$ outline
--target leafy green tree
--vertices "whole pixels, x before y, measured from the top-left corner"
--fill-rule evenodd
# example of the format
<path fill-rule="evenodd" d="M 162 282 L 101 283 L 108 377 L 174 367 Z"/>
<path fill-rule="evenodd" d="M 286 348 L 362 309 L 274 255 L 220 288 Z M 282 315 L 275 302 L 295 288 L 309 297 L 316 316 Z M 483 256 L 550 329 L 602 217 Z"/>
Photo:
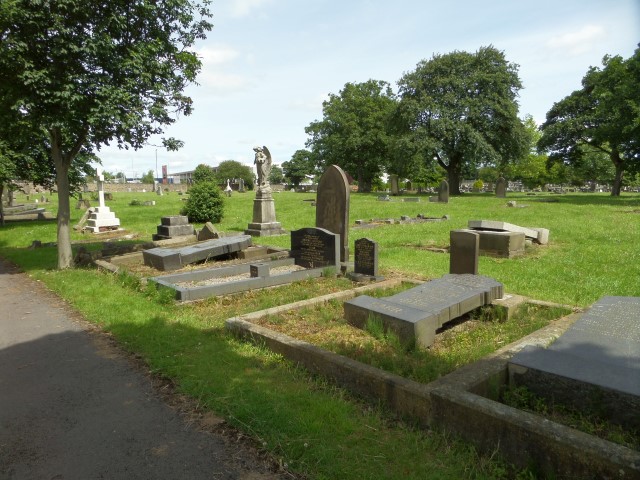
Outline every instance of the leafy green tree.
<path fill-rule="evenodd" d="M 580 147 L 587 145 L 606 154 L 615 168 L 615 173 L 611 195 L 619 197 L 625 170 L 638 168 L 640 164 L 640 93 L 640 47 L 630 58 L 626 60 L 619 56 L 604 56 L 602 69 L 591 67 L 582 80 L 582 88 L 575 91 L 555 104 L 547 114 L 546 121 L 541 127 L 543 134 L 538 144 L 541 151 L 550 151 L 549 156 L 552 161 L 561 162 L 567 165 L 580 162 L 585 155 L 592 151 Z"/>
<path fill-rule="evenodd" d="M 140 181 L 144 184 L 154 184 L 155 180 L 155 178 L 153 170 L 149 170 L 144 174 L 142 175 Z M 105 181 L 106 179 L 106 174 L 105 176 Z"/>
<path fill-rule="evenodd" d="M 269 180 L 270 184 L 282 184 L 284 180 L 284 177 L 283 170 L 281 167 L 274 165 L 271 171 L 269 176 Z"/>
<path fill-rule="evenodd" d="M 527 145 L 524 126 L 517 115 L 518 109 L 516 98 L 521 87 L 516 65 L 508 62 L 503 53 L 490 46 L 481 48 L 475 53 L 455 52 L 444 55 L 436 55 L 430 60 L 421 60 L 414 71 L 406 73 L 399 82 L 400 103 L 393 120 L 397 129 L 412 140 L 414 151 L 419 153 L 426 164 L 437 162 L 447 173 L 451 194 L 458 194 L 464 168 L 472 172 L 478 165 L 503 165 L 521 158 L 526 151 Z"/>
<path fill-rule="evenodd" d="M 255 175 L 251 167 L 234 160 L 226 160 L 219 164 L 216 170 L 216 178 L 218 183 L 226 185 L 227 180 L 239 179 L 242 178 L 246 188 L 251 189 L 253 188 Z"/>
<path fill-rule="evenodd" d="M 205 222 L 219 223 L 223 217 L 224 211 L 224 201 L 220 189 L 216 183 L 211 181 L 202 181 L 193 185 L 189 190 L 189 195 L 181 212 L 182 215 L 188 216 L 190 222 L 206 223 Z"/>
<path fill-rule="evenodd" d="M 70 239 L 70 171 L 73 161 L 84 148 L 98 148 L 112 142 L 123 148 L 140 148 L 152 134 L 161 134 L 165 126 L 175 122 L 175 115 L 192 113 L 192 100 L 182 92 L 194 81 L 202 63 L 191 47 L 211 28 L 207 0 L 198 3 L 188 0 L 158 1 L 145 0 L 94 2 L 75 0 L 12 0 L 0 2 L 0 124 L 19 116 L 34 134 L 42 132 L 47 135 L 50 155 L 54 163 L 59 197 L 58 224 L 58 268 L 68 268 L 73 262 Z M 168 148 L 177 144 L 167 140 Z"/>
<path fill-rule="evenodd" d="M 205 164 L 199 164 L 195 169 L 193 175 L 193 183 L 213 182 L 215 183 L 217 181 L 215 172 L 213 168 Z"/>
<path fill-rule="evenodd" d="M 297 187 L 308 176 L 315 174 L 315 162 L 314 157 L 311 151 L 304 149 L 300 149 L 293 153 L 291 160 L 283 162 L 282 165 L 283 172 L 286 180 Z"/>
<path fill-rule="evenodd" d="M 340 166 L 357 180 L 360 192 L 370 192 L 374 179 L 381 175 L 386 164 L 391 140 L 388 130 L 389 118 L 395 107 L 395 98 L 387 81 L 370 80 L 355 84 L 347 83 L 338 95 L 330 94 L 329 99 L 323 102 L 323 120 L 312 122 L 304 131 L 311 137 L 306 144 L 321 161 L 324 168 L 332 164 Z"/>
<path fill-rule="evenodd" d="M 527 138 L 527 143 L 529 147 L 528 152 L 511 167 L 510 172 L 511 179 L 522 181 L 523 185 L 528 188 L 540 187 L 549 182 L 549 175 L 547 169 L 548 156 L 537 153 L 537 145 L 542 135 L 535 121 L 531 115 L 527 115 L 523 122 Z"/>

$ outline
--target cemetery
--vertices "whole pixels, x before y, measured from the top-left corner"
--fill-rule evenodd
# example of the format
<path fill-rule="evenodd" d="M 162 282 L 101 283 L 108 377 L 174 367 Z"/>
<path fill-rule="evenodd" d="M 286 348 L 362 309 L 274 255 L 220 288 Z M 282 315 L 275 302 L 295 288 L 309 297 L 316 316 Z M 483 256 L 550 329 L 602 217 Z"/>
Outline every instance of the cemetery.
<path fill-rule="evenodd" d="M 177 303 L 164 311 L 195 312 L 231 335 L 263 346 L 356 395 L 383 403 L 400 417 L 409 418 L 426 428 L 450 431 L 474 444 L 478 451 L 490 456 L 499 445 L 500 455 L 518 469 L 534 464 L 540 472 L 604 477 L 624 470 L 627 479 L 637 475 L 640 456 L 637 441 L 639 403 L 637 337 L 638 299 L 628 287 L 619 290 L 620 296 L 581 297 L 578 289 L 570 294 L 526 288 L 533 267 L 551 272 L 558 240 L 566 242 L 569 237 L 564 225 L 553 218 L 557 203 L 540 202 L 526 209 L 510 209 L 493 193 L 478 194 L 466 208 L 455 207 L 461 199 L 401 202 L 394 195 L 390 202 L 380 202 L 378 196 L 360 197 L 354 210 L 345 179 L 337 167 L 329 169 L 315 193 L 269 195 L 266 187 L 253 198 L 251 191 L 226 198 L 245 213 L 222 225 L 192 224 L 171 206 L 171 194 L 157 195 L 145 229 L 134 224 L 142 206 L 130 205 L 116 193 L 113 202 L 122 235 L 105 241 L 78 234 L 78 244 L 87 245 L 97 265 L 141 278 L 151 286 L 170 291 Z M 595 411 L 613 425 L 620 425 L 629 440 L 621 445 L 544 418 L 508 401 L 510 390 L 523 388 L 547 402 L 560 402 L 586 414 Z M 406 246 L 426 244 L 445 244 L 447 256 Z M 300 200 L 315 201 L 315 207 L 298 214 Z M 631 202 L 624 215 L 632 214 L 638 206 Z M 349 218 L 369 218 L 374 211 L 378 218 L 353 221 Z M 405 258 L 393 256 L 406 251 L 415 252 Z M 50 247 L 34 249 L 43 255 Z"/>

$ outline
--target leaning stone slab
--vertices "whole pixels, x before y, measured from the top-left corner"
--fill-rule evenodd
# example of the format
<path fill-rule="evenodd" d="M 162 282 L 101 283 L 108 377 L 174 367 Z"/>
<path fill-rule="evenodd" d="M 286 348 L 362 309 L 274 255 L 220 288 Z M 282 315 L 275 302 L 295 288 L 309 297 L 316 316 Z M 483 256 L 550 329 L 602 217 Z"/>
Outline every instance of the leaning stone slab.
<path fill-rule="evenodd" d="M 481 255 L 503 258 L 511 258 L 525 254 L 525 234 L 521 232 L 508 232 L 485 230 L 478 230 L 479 240 L 479 249 Z"/>
<path fill-rule="evenodd" d="M 162 271 L 165 271 L 178 269 L 188 264 L 240 251 L 252 245 L 251 236 L 247 235 L 237 236 L 211 240 L 179 248 L 155 248 L 147 250 L 143 252 L 144 264 L 155 268 Z"/>
<path fill-rule="evenodd" d="M 475 230 L 491 230 L 498 231 L 519 232 L 524 233 L 526 237 L 537 241 L 539 234 L 536 230 L 511 224 L 506 222 L 490 220 L 469 220 L 468 227 Z"/>
<path fill-rule="evenodd" d="M 381 320 L 385 329 L 395 332 L 403 343 L 414 343 L 422 347 L 429 347 L 434 342 L 436 330 L 446 323 L 478 307 L 489 304 L 494 300 L 503 297 L 503 285 L 489 277 L 467 274 L 460 275 L 450 274 L 395 295 L 383 298 L 375 298 L 363 295 L 343 303 L 345 317 L 349 323 L 363 329 L 370 317 L 376 317 Z"/>
<path fill-rule="evenodd" d="M 597 411 L 599 415 L 617 423 L 640 429 L 640 297 L 622 297 L 608 296 L 600 299 L 553 343 L 546 348 L 527 347 L 513 357 L 509 366 L 510 380 L 517 385 L 526 385 L 529 389 L 542 396 L 552 396 L 555 401 L 574 406 L 584 411 Z"/>

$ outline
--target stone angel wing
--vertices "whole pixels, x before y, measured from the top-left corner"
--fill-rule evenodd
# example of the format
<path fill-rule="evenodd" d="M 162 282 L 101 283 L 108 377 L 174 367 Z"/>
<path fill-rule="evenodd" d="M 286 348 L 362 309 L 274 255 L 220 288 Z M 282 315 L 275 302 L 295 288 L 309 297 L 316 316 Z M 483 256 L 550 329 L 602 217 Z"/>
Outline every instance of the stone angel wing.
<path fill-rule="evenodd" d="M 272 162 L 272 158 L 270 152 L 266 146 L 263 146 L 263 151 L 267 157 L 267 162 L 270 166 Z"/>

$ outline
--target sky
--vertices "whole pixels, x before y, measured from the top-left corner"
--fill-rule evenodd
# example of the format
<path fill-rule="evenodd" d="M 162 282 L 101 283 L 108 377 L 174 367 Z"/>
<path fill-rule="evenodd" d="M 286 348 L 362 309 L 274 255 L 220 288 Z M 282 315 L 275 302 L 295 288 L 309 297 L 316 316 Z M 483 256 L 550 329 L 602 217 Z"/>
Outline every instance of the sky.
<path fill-rule="evenodd" d="M 211 6 L 213 29 L 194 47 L 203 63 L 197 86 L 191 85 L 186 92 L 194 100 L 194 112 L 167 128 L 163 136 L 180 138 L 186 144 L 178 152 L 171 152 L 152 146 L 160 144 L 160 137 L 149 139 L 150 146 L 136 151 L 104 146 L 98 154 L 106 171 L 137 177 L 150 170 L 161 174 L 161 165 L 167 165 L 169 174 L 192 170 L 200 163 L 215 166 L 225 160 L 235 160 L 253 167 L 253 146 L 266 145 L 272 154 L 274 165 L 290 160 L 296 150 L 303 149 L 308 138 L 304 130 L 311 122 L 322 119 L 322 103 L 331 94 L 338 94 L 345 84 L 364 82 L 370 79 L 387 81 L 397 92 L 397 81 L 406 73 L 414 70 L 420 61 L 455 51 L 475 52 L 481 47 L 491 45 L 504 52 L 508 62 L 519 65 L 518 73 L 523 85 L 518 99 L 520 118 L 530 113 L 540 125 L 553 104 L 581 87 L 581 80 L 591 66 L 601 66 L 605 54 L 631 57 L 640 40 L 640 0 L 428 0 L 215 0 Z"/>

